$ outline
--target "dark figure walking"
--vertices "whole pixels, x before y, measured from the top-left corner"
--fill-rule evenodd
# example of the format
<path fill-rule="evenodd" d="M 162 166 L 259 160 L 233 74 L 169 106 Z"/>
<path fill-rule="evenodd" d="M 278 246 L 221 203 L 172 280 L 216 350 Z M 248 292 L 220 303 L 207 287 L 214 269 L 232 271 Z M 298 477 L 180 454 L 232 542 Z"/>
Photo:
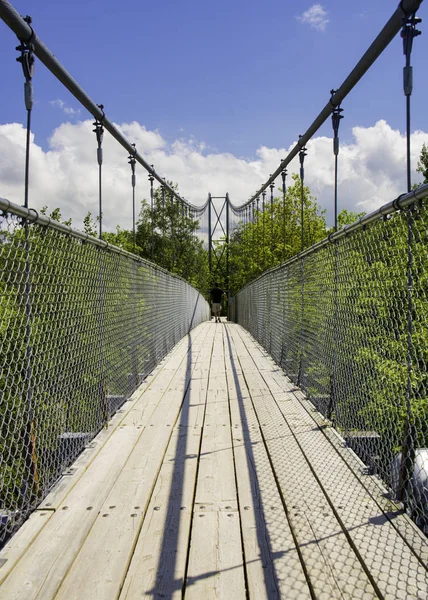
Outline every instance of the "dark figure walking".
<path fill-rule="evenodd" d="M 216 282 L 215 287 L 210 290 L 210 294 L 212 303 L 212 312 L 214 313 L 215 321 L 216 323 L 220 321 L 221 303 L 224 292 L 219 286 L 218 282 Z"/>

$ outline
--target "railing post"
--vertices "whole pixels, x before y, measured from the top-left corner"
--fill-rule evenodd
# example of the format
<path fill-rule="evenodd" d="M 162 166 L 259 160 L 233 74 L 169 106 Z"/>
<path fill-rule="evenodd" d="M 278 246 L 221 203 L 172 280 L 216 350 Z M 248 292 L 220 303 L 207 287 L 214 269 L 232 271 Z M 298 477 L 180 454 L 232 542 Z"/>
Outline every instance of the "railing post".
<path fill-rule="evenodd" d="M 287 255 L 286 250 L 286 179 L 287 171 L 285 168 L 281 173 L 282 181 L 283 207 L 283 260 L 285 260 Z"/>
<path fill-rule="evenodd" d="M 226 193 L 226 200 L 225 198 L 226 206 L 226 282 L 227 290 L 229 293 L 229 246 L 230 224 L 230 204 L 229 195 L 230 194 Z"/>
<path fill-rule="evenodd" d="M 339 241 L 334 241 L 334 288 L 333 293 L 334 297 L 333 332 L 333 367 L 331 376 L 330 395 L 329 403 L 327 409 L 327 417 L 330 421 L 335 410 L 336 412 L 337 400 L 337 344 L 338 338 L 337 334 L 338 324 L 338 248 Z M 334 136 L 333 141 L 334 165 L 334 231 L 338 231 L 338 166 L 339 144 L 339 128 L 343 110 L 339 105 L 334 107 L 332 114 L 332 123 Z M 331 90 L 331 99 L 336 94 L 336 89 Z"/>
<path fill-rule="evenodd" d="M 413 369 L 412 365 L 413 345 L 413 216 L 414 206 L 410 206 L 407 212 L 407 357 L 406 420 L 403 430 L 403 438 L 398 493 L 396 497 L 406 505 L 406 494 L 413 472 L 417 440 L 416 431 L 413 421 L 412 408 L 412 401 L 413 391 L 412 387 Z M 414 38 L 422 33 L 415 27 L 422 21 L 413 14 L 404 17 L 401 34 L 403 41 L 403 49 L 406 60 L 403 72 L 403 86 L 406 99 L 406 150 L 407 160 L 406 164 L 407 180 L 407 192 L 411 192 L 411 137 L 410 120 L 411 116 L 410 103 L 413 87 L 413 73 L 411 63 L 411 55 Z"/>
<path fill-rule="evenodd" d="M 299 366 L 298 377 L 298 386 L 301 386 L 304 373 L 304 363 L 303 348 L 304 342 L 303 338 L 304 318 L 304 278 L 305 274 L 304 269 L 304 259 L 302 256 L 301 263 L 301 338 L 301 342 Z M 301 252 L 304 248 L 304 159 L 307 154 L 306 149 L 303 145 L 299 153 L 300 167 L 301 197 Z"/>
<path fill-rule="evenodd" d="M 175 209 L 174 204 L 174 196 L 172 192 L 171 192 L 170 198 L 171 196 L 171 269 L 172 273 L 174 271 L 175 261 L 175 251 L 174 230 L 174 213 Z"/>
<path fill-rule="evenodd" d="M 266 191 L 263 191 L 262 196 L 262 254 L 262 271 L 264 271 L 266 267 L 265 254 L 265 216 L 264 218 L 265 210 L 265 205 Z"/>
<path fill-rule="evenodd" d="M 39 477 L 36 444 L 35 419 L 32 383 L 32 346 L 31 342 L 32 334 L 31 272 L 30 267 L 30 254 L 29 225 L 27 217 L 24 221 L 25 251 L 25 327 L 26 349 L 25 393 L 27 408 L 27 429 L 23 452 L 24 459 L 31 482 L 30 496 L 39 494 Z M 22 53 L 16 60 L 21 63 L 25 80 L 24 89 L 27 114 L 26 141 L 25 168 L 24 197 L 24 207 L 28 209 L 30 158 L 31 117 L 33 105 L 33 91 L 32 80 L 34 73 L 34 47 L 32 43 L 33 33 L 27 41 L 20 39 L 20 44 L 16 49 Z M 31 16 L 26 16 L 24 20 L 29 26 L 32 21 Z"/>
<path fill-rule="evenodd" d="M 305 272 L 304 263 L 304 259 L 302 256 L 301 261 L 301 315 L 300 334 L 299 365 L 298 370 L 297 385 L 301 388 L 304 374 L 304 350 L 303 352 L 304 344 L 304 317 L 305 313 L 304 306 L 304 292 L 305 288 L 304 283 Z"/>
<path fill-rule="evenodd" d="M 136 252 L 136 225 L 135 202 L 135 190 L 136 182 L 135 169 L 136 161 L 135 157 L 136 151 L 136 145 L 132 144 L 134 150 L 128 157 L 128 162 L 131 167 L 131 175 L 132 197 L 132 205 L 133 225 L 132 229 L 133 233 L 133 249 L 134 255 Z"/>
<path fill-rule="evenodd" d="M 165 251 L 165 198 L 166 190 L 165 185 L 162 185 L 162 267 L 166 268 Z M 165 177 L 164 179 L 164 180 L 166 184 Z"/>
<path fill-rule="evenodd" d="M 150 184 L 150 191 L 151 213 L 151 261 L 154 262 L 154 211 L 155 213 L 154 206 L 154 192 L 153 185 L 154 181 L 154 177 L 151 172 L 148 177 Z M 152 164 L 152 171 L 153 169 L 154 168 Z"/>
<path fill-rule="evenodd" d="M 275 263 L 274 257 L 275 253 L 275 246 L 274 223 L 274 190 L 275 184 L 271 182 L 270 187 L 270 196 L 271 218 L 271 254 L 272 256 L 271 265 L 272 267 Z"/>

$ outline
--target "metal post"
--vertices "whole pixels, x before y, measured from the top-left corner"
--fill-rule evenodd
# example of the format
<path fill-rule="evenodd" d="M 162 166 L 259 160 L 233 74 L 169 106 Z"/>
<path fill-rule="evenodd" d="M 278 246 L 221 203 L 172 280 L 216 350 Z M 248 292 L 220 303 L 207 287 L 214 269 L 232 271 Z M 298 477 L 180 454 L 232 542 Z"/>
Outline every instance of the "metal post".
<path fill-rule="evenodd" d="M 133 249 L 134 255 L 136 252 L 136 222 L 135 199 L 135 189 L 136 183 L 135 168 L 136 160 L 135 158 L 136 148 L 135 144 L 132 144 L 134 148 L 134 152 L 128 156 L 128 161 L 131 167 L 131 174 L 132 196 L 132 212 L 133 218 L 132 223 L 133 223 L 132 227 L 133 235 Z"/>
<path fill-rule="evenodd" d="M 255 201 L 253 200 L 251 204 L 252 214 L 252 276 L 254 276 L 255 272 L 255 268 L 254 251 L 256 235 L 255 226 Z"/>
<path fill-rule="evenodd" d="M 409 207 L 407 214 L 407 357 L 406 420 L 403 433 L 403 442 L 401 455 L 400 476 L 399 480 L 398 499 L 406 505 L 408 485 L 412 477 L 414 465 L 416 440 L 412 412 L 412 380 L 413 368 L 412 364 L 413 348 L 413 207 Z M 413 70 L 411 64 L 411 55 L 414 38 L 422 33 L 415 26 L 422 21 L 413 14 L 404 17 L 401 35 L 403 42 L 403 49 L 406 60 L 403 72 L 403 86 L 406 99 L 406 139 L 407 161 L 407 193 L 411 192 L 411 133 L 410 124 L 411 118 L 410 101 L 413 88 Z"/>
<path fill-rule="evenodd" d="M 301 192 L 301 252 L 304 248 L 304 159 L 307 154 L 305 146 L 304 148 L 303 146 L 299 153 L 300 167 Z"/>
<path fill-rule="evenodd" d="M 327 409 L 327 418 L 332 419 L 333 414 L 336 410 L 337 404 L 337 353 L 338 331 L 338 242 L 335 242 L 334 255 L 334 304 L 333 327 L 333 368 L 331 376 L 330 389 L 330 397 Z M 334 107 L 332 114 L 332 125 L 334 134 L 333 143 L 334 160 L 335 164 L 334 169 L 334 231 L 336 232 L 338 228 L 338 178 L 339 130 L 340 122 L 343 117 L 342 113 L 343 109 L 339 105 Z M 331 90 L 331 97 L 334 97 L 336 90 Z"/>
<path fill-rule="evenodd" d="M 257 203 L 256 216 L 256 237 L 257 259 L 257 271 L 259 274 L 260 270 L 260 234 L 259 230 L 260 220 L 260 212 L 259 205 L 260 199 L 258 196 L 256 202 Z"/>
<path fill-rule="evenodd" d="M 24 462 L 27 468 L 31 482 L 29 486 L 29 495 L 39 495 L 39 482 L 38 463 L 36 445 L 36 436 L 35 417 L 33 403 L 32 374 L 32 316 L 31 293 L 30 252 L 30 238 L 29 223 L 26 218 L 24 222 L 25 244 L 25 307 L 26 323 L 25 327 L 26 351 L 25 393 L 27 408 L 27 421 L 26 442 L 24 446 Z M 15 60 L 21 63 L 25 79 L 24 90 L 25 105 L 27 112 L 26 146 L 25 161 L 24 202 L 24 208 L 28 209 L 29 189 L 30 154 L 31 128 L 31 117 L 33 105 L 33 91 L 32 80 L 34 73 L 34 60 L 33 32 L 27 40 L 20 39 L 20 45 L 15 48 L 22 54 Z M 24 20 L 29 27 L 32 22 L 31 16 L 26 16 Z"/>
<path fill-rule="evenodd" d="M 262 270 L 264 271 L 266 267 L 265 254 L 265 216 L 264 218 L 265 210 L 265 205 L 266 191 L 263 191 L 262 196 L 262 247 L 263 245 L 262 252 L 263 252 L 262 259 Z"/>
<path fill-rule="evenodd" d="M 300 353 L 298 380 L 298 386 L 301 386 L 304 373 L 304 337 L 303 333 L 304 313 L 304 263 L 304 259 L 302 256 L 301 263 L 302 267 L 301 294 L 301 330 Z M 300 167 L 301 195 L 301 252 L 304 248 L 304 159 L 306 155 L 306 148 L 302 147 L 299 153 Z"/>
<path fill-rule="evenodd" d="M 275 242 L 274 227 L 274 190 L 275 184 L 271 182 L 270 186 L 270 190 L 271 194 L 270 198 L 271 214 L 271 246 L 272 260 L 272 264 L 274 264 L 275 263 L 274 258 Z"/>
<path fill-rule="evenodd" d="M 150 173 L 148 177 L 148 179 L 150 182 L 150 189 L 151 211 L 151 261 L 154 262 L 154 192 L 153 187 L 154 177 L 152 173 Z M 153 169 L 153 164 L 152 166 L 152 171 Z"/>
<path fill-rule="evenodd" d="M 286 250 L 286 180 L 287 170 L 285 169 L 281 171 L 282 183 L 283 205 L 283 260 L 285 260 L 287 255 Z"/>
<path fill-rule="evenodd" d="M 104 117 L 102 115 L 101 119 L 97 119 L 93 124 L 96 128 L 92 131 L 96 134 L 97 144 L 97 160 L 99 168 L 99 179 L 98 183 L 99 187 L 99 238 L 102 239 L 102 168 L 103 158 L 102 143 L 103 139 L 104 129 L 103 125 Z M 103 105 L 98 105 L 99 109 L 101 110 L 103 115 L 104 115 Z"/>
<path fill-rule="evenodd" d="M 332 113 L 332 123 L 334 135 L 333 142 L 333 150 L 335 159 L 334 176 L 334 231 L 336 232 L 338 228 L 337 220 L 338 218 L 338 205 L 337 201 L 338 183 L 338 166 L 339 144 L 339 137 L 338 137 L 340 122 L 343 117 L 344 116 L 340 113 L 344 112 L 340 105 L 335 106 Z M 333 98 L 337 90 L 332 89 L 331 92 L 331 97 Z"/>
<path fill-rule="evenodd" d="M 230 293 L 229 286 L 229 242 L 230 220 L 230 204 L 229 195 L 230 194 L 226 193 L 225 201 L 226 207 L 226 282 L 227 304 L 227 309 L 228 309 Z"/>
<path fill-rule="evenodd" d="M 162 241 L 161 239 L 162 247 L 162 267 L 166 267 L 165 254 L 165 196 L 166 190 L 165 185 L 162 185 L 162 191 L 161 189 L 162 197 Z"/>
<path fill-rule="evenodd" d="M 175 209 L 174 204 L 174 195 L 172 191 L 170 195 L 171 201 L 171 269 L 172 273 L 174 271 L 175 261 L 175 252 L 174 231 L 174 213 Z"/>

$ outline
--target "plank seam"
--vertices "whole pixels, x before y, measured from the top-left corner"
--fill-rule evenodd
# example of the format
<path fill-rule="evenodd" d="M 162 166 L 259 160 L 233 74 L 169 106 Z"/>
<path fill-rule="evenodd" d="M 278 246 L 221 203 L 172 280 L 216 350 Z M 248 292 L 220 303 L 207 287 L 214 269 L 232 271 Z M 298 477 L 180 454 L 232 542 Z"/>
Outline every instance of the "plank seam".
<path fill-rule="evenodd" d="M 317 600 L 317 597 L 313 588 L 312 583 L 307 570 L 304 559 L 299 546 L 299 542 L 296 535 L 293 524 L 291 521 L 281 486 L 278 479 L 270 453 L 268 449 L 266 439 L 260 423 L 260 419 L 253 400 L 253 397 L 249 388 L 245 372 L 239 357 L 239 354 L 236 349 L 233 334 L 231 337 L 238 361 L 241 367 L 243 376 L 247 387 L 253 408 L 258 424 L 260 433 L 271 468 L 278 492 L 280 497 L 293 539 L 306 580 L 310 594 L 313 600 Z"/>
<path fill-rule="evenodd" d="M 203 438 L 204 429 L 206 414 L 207 400 L 213 352 L 214 351 L 215 335 L 213 335 L 211 349 L 207 382 L 207 387 L 205 397 L 205 404 L 203 417 L 201 427 L 201 432 L 198 451 L 197 464 L 193 494 L 190 513 L 189 535 L 183 580 L 182 591 L 182 598 L 185 598 L 190 557 L 191 544 L 195 511 L 195 504 L 197 489 L 197 485 L 199 472 L 200 460 Z"/>
<path fill-rule="evenodd" d="M 248 350 L 244 340 L 238 332 L 242 341 L 258 372 L 268 387 L 270 395 L 280 411 L 282 416 L 288 427 L 290 432 L 299 448 L 309 468 L 317 482 L 329 505 L 345 536 L 373 587 L 376 593 L 381 600 L 384 597 L 379 588 L 374 578 L 350 535 L 321 481 L 308 458 L 304 450 L 293 429 L 279 407 L 276 399 L 271 391 L 268 383 L 262 373 L 258 368 L 254 358 Z"/>
<path fill-rule="evenodd" d="M 80 551 L 89 537 L 97 521 L 97 518 L 95 518 L 92 523 L 85 536 L 81 544 L 79 550 L 75 554 L 73 558 L 70 562 L 61 579 L 61 580 L 56 589 L 55 595 L 59 592 L 72 568 L 76 561 L 79 555 Z M 141 438 L 146 428 L 144 425 L 135 441 L 125 461 L 124 466 L 134 451 Z M 121 474 L 122 470 L 118 472 L 116 479 L 111 483 L 111 484 L 106 492 L 104 499 L 104 502 L 118 480 Z M 186 358 L 188 354 L 189 349 L 198 338 L 200 334 L 198 334 L 195 340 L 191 343 L 180 362 L 178 368 L 180 368 L 183 362 Z M 162 393 L 158 403 L 159 403 L 167 392 L 169 388 L 166 388 Z M 171 428 L 171 432 L 167 442 L 166 447 L 167 448 L 171 436 L 173 428 Z M 40 591 L 37 593 L 36 599 L 40 597 Z M 140 399 L 146 390 L 144 390 L 143 394 L 141 394 L 136 402 Z M 40 585 L 40 590 L 43 588 L 44 582 Z M 50 569 L 46 576 L 45 581 L 47 579 L 50 571 Z M 120 423 L 124 420 L 128 412 L 124 416 Z M 186 336 L 190 336 L 190 333 L 181 339 L 184 340 Z M 62 504 L 68 495 L 62 500 Z M 171 379 L 171 382 L 175 375 L 175 373 Z M 142 522 L 145 520 L 143 515 Z M 121 587 L 123 586 L 123 578 Z M 154 488 L 152 488 L 151 493 L 152 493 Z M 133 407 L 135 404 L 133 402 Z M 157 478 L 159 471 L 156 477 Z"/>
<path fill-rule="evenodd" d="M 250 593 L 248 577 L 246 556 L 245 551 L 242 520 L 241 515 L 241 509 L 237 476 L 235 451 L 235 441 L 232 434 L 232 419 L 230 403 L 230 398 L 229 385 L 227 387 L 227 393 L 228 401 L 229 417 L 231 437 L 231 442 L 235 483 L 237 503 L 237 509 L 239 520 L 240 529 L 241 547 L 243 566 L 246 599 L 250 600 Z M 224 332 L 222 332 L 224 364 L 226 379 L 227 384 L 228 384 L 228 375 L 226 365 L 226 350 L 228 353 L 228 349 L 226 348 Z M 227 324 L 225 328 L 226 331 Z"/>
<path fill-rule="evenodd" d="M 339 457 L 343 461 L 359 484 L 363 487 L 367 494 L 378 507 L 382 513 L 414 556 L 423 567 L 428 571 L 428 565 L 401 530 L 399 526 L 389 515 L 385 508 L 367 484 L 361 477 L 359 471 L 355 470 L 348 460 L 349 458 L 341 452 L 339 448 L 335 445 L 334 440 L 330 437 L 331 433 L 323 429 L 320 429 L 323 435 Z M 297 393 L 294 391 L 290 391 L 317 427 L 326 423 L 320 422 L 324 419 L 321 414 L 315 410 L 311 412 L 304 404 L 299 396 L 301 393 L 309 403 L 310 400 L 300 388 Z M 279 409 L 275 396 L 275 392 L 271 392 L 269 384 L 259 369 L 259 372 L 269 389 Z M 255 348 L 255 349 L 262 348 L 249 332 L 247 332 Z M 377 491 L 382 492 L 382 489 L 377 481 L 371 479 L 371 483 L 375 486 Z M 399 505 L 390 500 L 390 501 L 396 508 L 397 512 L 402 510 Z M 265 357 L 272 358 L 266 351 L 263 353 Z M 280 366 L 283 376 L 288 377 L 284 370 Z M 420 532 L 416 529 L 415 533 L 421 538 Z M 407 515 L 404 512 L 401 516 L 408 519 Z M 411 521 L 410 525 L 414 531 L 415 527 Z M 248 352 L 254 362 L 255 362 L 249 350 Z M 426 540 L 421 539 L 426 545 Z"/>

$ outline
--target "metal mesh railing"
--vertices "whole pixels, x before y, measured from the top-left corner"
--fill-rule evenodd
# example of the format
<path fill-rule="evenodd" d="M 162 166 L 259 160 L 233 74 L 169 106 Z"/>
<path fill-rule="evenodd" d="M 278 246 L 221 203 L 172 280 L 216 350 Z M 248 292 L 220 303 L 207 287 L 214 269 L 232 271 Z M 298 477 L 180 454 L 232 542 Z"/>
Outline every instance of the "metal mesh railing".
<path fill-rule="evenodd" d="M 378 475 L 389 487 L 394 498 L 403 501 L 407 511 L 422 530 L 428 534 L 428 210 L 428 203 L 415 200 L 402 210 L 391 210 L 389 217 L 365 218 L 366 225 L 360 227 L 350 226 L 348 234 L 335 236 L 265 274 L 242 290 L 235 298 L 233 310 L 236 321 L 249 330 L 296 384 L 302 388 L 318 411 L 333 423 L 347 443 L 367 466 L 371 473 Z"/>
<path fill-rule="evenodd" d="M 0 545 L 47 493 L 61 474 L 127 399 L 151 370 L 192 327 L 209 318 L 209 306 L 197 291 L 183 280 L 141 259 L 63 226 L 35 213 L 0 200 L 0 306 Z"/>

